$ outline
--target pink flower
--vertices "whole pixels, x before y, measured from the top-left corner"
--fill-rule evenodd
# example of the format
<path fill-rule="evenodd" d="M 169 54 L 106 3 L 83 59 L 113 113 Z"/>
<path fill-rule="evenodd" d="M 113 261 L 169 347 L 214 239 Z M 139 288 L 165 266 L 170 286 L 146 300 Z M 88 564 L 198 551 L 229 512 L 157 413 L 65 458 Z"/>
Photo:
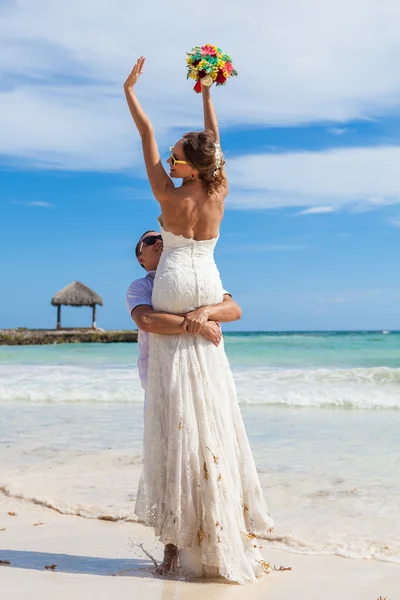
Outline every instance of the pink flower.
<path fill-rule="evenodd" d="M 201 55 L 203 56 L 207 55 L 214 56 L 217 54 L 215 49 L 213 45 L 208 44 L 206 45 L 201 47 Z"/>
<path fill-rule="evenodd" d="M 224 66 L 224 70 L 227 71 L 228 75 L 229 77 L 234 69 L 233 64 L 228 61 L 227 61 Z"/>

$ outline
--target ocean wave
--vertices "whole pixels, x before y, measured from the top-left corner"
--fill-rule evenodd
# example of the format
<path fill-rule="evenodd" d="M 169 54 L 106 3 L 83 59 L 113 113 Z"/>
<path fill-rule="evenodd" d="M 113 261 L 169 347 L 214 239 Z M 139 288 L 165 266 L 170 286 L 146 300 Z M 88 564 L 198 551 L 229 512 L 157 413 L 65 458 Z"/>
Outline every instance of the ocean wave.
<path fill-rule="evenodd" d="M 338 384 L 363 385 L 398 385 L 400 394 L 400 368 L 378 367 L 370 368 L 352 368 L 348 369 L 336 368 L 296 369 L 289 369 L 267 368 L 247 370 L 236 370 L 235 375 L 237 380 L 243 378 L 247 378 L 250 373 L 253 380 L 260 380 L 290 385 L 294 383 L 299 384 L 329 384 L 334 385 Z"/>
<path fill-rule="evenodd" d="M 383 562 L 400 563 L 400 556 L 395 549 L 391 549 L 384 543 L 380 543 L 366 539 L 357 539 L 342 541 L 330 542 L 326 540 L 317 541 L 290 534 L 281 534 L 273 532 L 263 536 L 258 536 L 259 542 L 263 543 L 263 539 L 271 547 L 297 554 L 314 555 L 336 555 L 344 558 L 377 560 Z M 90 504 L 69 504 L 65 502 L 60 502 L 40 496 L 30 496 L 20 492 L 13 491 L 7 486 L 0 486 L 0 493 L 9 498 L 13 498 L 54 510 L 62 515 L 77 516 L 88 519 L 103 520 L 113 522 L 142 523 L 134 514 L 132 510 L 128 512 L 120 509 L 113 510 L 109 507 L 103 510 Z"/>
<path fill-rule="evenodd" d="M 238 392 L 242 403 L 251 404 L 281 405 L 297 407 L 332 407 L 374 409 L 395 408 L 400 408 L 400 370 L 386 367 L 374 368 L 330 369 L 265 369 L 253 370 L 251 379 L 249 380 L 247 371 L 237 371 L 235 376 Z"/>
<path fill-rule="evenodd" d="M 400 368 L 375 367 L 371 368 L 334 369 L 330 368 L 308 369 L 244 368 L 234 369 L 234 376 L 237 387 L 239 404 L 279 405 L 294 407 L 333 407 L 375 409 L 400 409 Z M 35 403 L 143 403 L 144 392 L 141 388 L 136 367 L 116 367 L 112 366 L 96 367 L 84 367 L 61 365 L 8 365 L 0 367 L 0 403 L 30 402 Z"/>
<path fill-rule="evenodd" d="M 61 502 L 41 496 L 31 496 L 21 492 L 12 492 L 8 486 L 0 486 L 0 493 L 7 497 L 13 498 L 54 510 L 60 514 L 74 516 L 78 516 L 89 519 L 95 519 L 115 522 L 119 521 L 134 522 L 139 522 L 131 510 L 129 513 L 122 510 L 110 511 L 106 512 L 98 509 L 94 506 L 90 504 L 76 504 L 70 505 L 65 502 Z"/>
<path fill-rule="evenodd" d="M 398 564 L 400 563 L 400 555 L 391 551 L 386 544 L 376 546 L 376 542 L 364 540 L 355 540 L 352 542 L 314 542 L 292 535 L 279 535 L 272 533 L 273 534 L 258 538 L 268 540 L 268 546 L 283 550 L 297 554 L 316 555 L 335 555 L 343 558 L 373 560 Z"/>
<path fill-rule="evenodd" d="M 92 367 L 82 367 L 66 365 L 9 365 L 0 367 L 0 402 L 60 403 L 122 403 L 143 402 L 143 392 L 136 367 L 130 366 L 125 368 L 112 366 Z"/>

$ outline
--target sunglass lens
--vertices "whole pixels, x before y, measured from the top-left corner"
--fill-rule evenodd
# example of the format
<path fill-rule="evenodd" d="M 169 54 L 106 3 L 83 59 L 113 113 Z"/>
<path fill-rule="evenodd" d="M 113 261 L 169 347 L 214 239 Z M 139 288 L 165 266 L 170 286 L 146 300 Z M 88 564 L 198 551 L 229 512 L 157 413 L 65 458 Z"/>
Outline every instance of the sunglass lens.
<path fill-rule="evenodd" d="M 160 236 L 149 236 L 145 238 L 144 238 L 143 242 L 147 244 L 145 245 L 151 246 L 149 245 L 154 245 L 157 241 L 162 239 L 162 237 Z"/>

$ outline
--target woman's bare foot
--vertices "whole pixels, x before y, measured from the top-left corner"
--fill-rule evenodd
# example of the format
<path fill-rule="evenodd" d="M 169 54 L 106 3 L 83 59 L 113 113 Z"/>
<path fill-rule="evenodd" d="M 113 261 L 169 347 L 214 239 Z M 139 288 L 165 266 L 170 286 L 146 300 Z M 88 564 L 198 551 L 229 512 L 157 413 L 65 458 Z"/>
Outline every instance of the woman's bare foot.
<path fill-rule="evenodd" d="M 172 544 L 166 544 L 165 546 L 163 562 L 156 568 L 156 573 L 160 575 L 165 575 L 177 569 L 178 565 L 178 550 L 176 546 Z"/>

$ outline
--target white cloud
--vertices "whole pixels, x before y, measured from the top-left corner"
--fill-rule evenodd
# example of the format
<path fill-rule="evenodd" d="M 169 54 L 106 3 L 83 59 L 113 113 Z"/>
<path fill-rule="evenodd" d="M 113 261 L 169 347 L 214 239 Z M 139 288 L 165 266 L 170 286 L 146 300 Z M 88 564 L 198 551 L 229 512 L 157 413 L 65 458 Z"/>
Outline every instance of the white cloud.
<path fill-rule="evenodd" d="M 198 16 L 198 7 L 182 0 L 137 2 L 133 4 L 130 0 L 68 0 L 17 0 L 0 5 L 0 67 L 2 78 L 0 97 L 0 152 L 41 166 L 74 169 L 124 169 L 141 162 L 137 136 L 124 103 L 122 84 L 137 56 L 144 53 L 149 59 L 138 93 L 154 124 L 161 143 L 167 147 L 184 129 L 200 127 L 201 102 L 185 78 L 185 52 L 195 43 L 203 43 L 206 29 L 208 40 L 216 42 L 232 54 L 240 76 L 223 90 L 216 90 L 215 100 L 221 124 L 294 124 L 321 121 L 345 122 L 350 119 L 369 118 L 399 109 L 400 100 L 400 14 L 398 0 L 306 0 L 301 2 L 249 0 L 245 5 L 241 0 L 224 1 L 218 5 L 222 20 Z M 260 59 L 249 60 L 249 50 Z"/>
<path fill-rule="evenodd" d="M 21 205 L 31 207 L 49 208 L 53 208 L 54 204 L 44 201 L 13 201 L 13 204 Z"/>
<path fill-rule="evenodd" d="M 322 205 L 325 211 L 331 208 L 351 207 L 359 210 L 363 210 L 400 203 L 400 146 L 388 147 L 347 148 L 316 152 L 299 152 L 284 154 L 266 154 L 238 157 L 229 161 L 228 170 L 231 187 L 234 191 L 228 198 L 231 207 L 246 208 L 306 207 L 319 211 Z"/>
<path fill-rule="evenodd" d="M 342 135 L 348 132 L 348 129 L 343 127 L 333 127 L 328 129 L 329 132 L 335 135 Z"/>
<path fill-rule="evenodd" d="M 334 206 L 318 206 L 310 208 L 309 208 L 299 212 L 298 214 L 300 215 L 317 214 L 325 214 L 334 212 L 338 209 Z"/>
<path fill-rule="evenodd" d="M 396 227 L 400 227 L 400 217 L 396 217 L 394 218 L 389 218 L 388 221 L 393 225 Z"/>

